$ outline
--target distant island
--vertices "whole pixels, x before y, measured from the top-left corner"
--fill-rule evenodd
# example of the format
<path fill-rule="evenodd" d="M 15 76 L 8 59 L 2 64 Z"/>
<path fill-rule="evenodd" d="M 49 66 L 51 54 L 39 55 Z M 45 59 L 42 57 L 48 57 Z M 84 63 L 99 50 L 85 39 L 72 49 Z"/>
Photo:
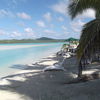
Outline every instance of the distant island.
<path fill-rule="evenodd" d="M 67 40 L 67 43 L 69 39 L 69 41 L 74 40 L 79 40 L 74 38 L 70 39 L 71 38 L 67 39 L 56 39 L 45 37 L 40 37 L 42 38 L 32 39 L 24 39 L 18 40 L 18 39 L 4 40 L 0 40 L 0 43 L 43 43 L 56 42 L 66 42 Z"/>

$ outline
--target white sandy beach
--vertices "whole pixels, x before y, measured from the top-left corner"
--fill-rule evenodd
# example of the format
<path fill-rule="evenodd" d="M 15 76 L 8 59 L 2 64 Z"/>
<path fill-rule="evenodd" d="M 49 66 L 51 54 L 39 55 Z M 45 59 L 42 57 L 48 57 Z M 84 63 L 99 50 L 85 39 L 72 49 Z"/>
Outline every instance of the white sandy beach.
<path fill-rule="evenodd" d="M 75 57 L 70 58 L 66 59 L 65 64 L 64 62 L 63 67 L 67 70 L 65 71 L 57 71 L 43 72 L 43 69 L 48 66 L 52 65 L 55 63 L 59 62 L 59 59 L 54 55 L 46 58 L 44 58 L 40 61 L 34 64 L 26 65 L 28 66 L 26 69 L 16 73 L 16 74 L 5 77 L 0 80 L 0 100 L 99 100 L 100 95 L 99 90 L 100 92 L 100 85 L 99 87 L 100 81 L 100 79 L 95 80 L 91 80 L 86 82 L 75 83 L 71 84 L 66 84 L 69 82 L 76 79 L 77 75 L 77 62 Z M 85 73 L 90 74 L 99 71 L 99 66 L 98 64 L 95 68 L 93 64 L 92 68 L 94 68 L 83 72 Z"/>
<path fill-rule="evenodd" d="M 12 45 L 8 46 L 0 45 L 0 50 L 4 50 L 15 49 L 24 48 L 35 47 L 40 46 L 44 46 L 53 45 L 51 44 L 45 44 L 41 45 L 37 44 L 38 45 L 16 45 L 10 46 Z"/>

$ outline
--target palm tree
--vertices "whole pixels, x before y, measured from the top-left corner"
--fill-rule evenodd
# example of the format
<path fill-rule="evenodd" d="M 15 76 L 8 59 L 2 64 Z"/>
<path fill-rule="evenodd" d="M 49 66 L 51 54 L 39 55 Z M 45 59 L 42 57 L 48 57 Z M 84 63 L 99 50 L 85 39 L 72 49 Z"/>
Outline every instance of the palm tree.
<path fill-rule="evenodd" d="M 93 20 L 84 25 L 84 26 L 81 32 L 81 35 L 78 48 L 77 50 L 77 54 L 79 61 L 79 72 L 78 74 L 80 78 L 82 74 L 82 70 L 85 65 L 85 64 L 88 58 L 89 60 L 92 56 L 93 55 L 98 51 L 100 52 L 100 0 L 72 0 L 71 4 L 69 6 L 69 14 L 71 15 L 72 19 L 76 17 L 77 15 L 81 13 L 85 10 L 89 8 L 91 8 L 95 10 L 96 12 L 96 16 L 95 20 Z"/>

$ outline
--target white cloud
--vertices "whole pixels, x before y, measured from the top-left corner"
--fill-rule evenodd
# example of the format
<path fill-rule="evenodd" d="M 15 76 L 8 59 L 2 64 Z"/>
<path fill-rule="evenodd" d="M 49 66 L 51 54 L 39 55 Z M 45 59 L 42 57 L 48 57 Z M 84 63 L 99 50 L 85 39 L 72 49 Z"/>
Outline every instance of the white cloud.
<path fill-rule="evenodd" d="M 0 12 L 0 17 L 7 17 L 5 16 L 10 17 L 14 17 L 14 14 L 11 12 L 7 10 L 3 9 L 1 9 Z"/>
<path fill-rule="evenodd" d="M 27 28 L 24 29 L 24 30 L 26 33 L 27 37 L 34 37 L 35 35 L 35 33 L 33 29 L 29 27 Z"/>
<path fill-rule="evenodd" d="M 17 16 L 20 18 L 30 20 L 31 18 L 32 17 L 24 12 L 21 13 L 17 13 Z"/>
<path fill-rule="evenodd" d="M 0 29 L 0 35 L 1 35 L 13 38 L 17 38 L 18 36 L 18 38 L 22 36 L 22 34 L 21 33 L 17 31 L 9 32 L 5 30 Z"/>
<path fill-rule="evenodd" d="M 42 28 L 46 27 L 45 23 L 44 22 L 40 20 L 41 21 L 37 21 L 36 24 L 40 27 L 44 27 Z"/>
<path fill-rule="evenodd" d="M 68 6 L 67 1 L 61 1 L 51 6 L 52 10 L 61 14 L 62 14 L 66 15 L 67 13 L 67 4 Z"/>
<path fill-rule="evenodd" d="M 34 32 L 31 32 L 26 34 L 28 38 L 29 37 L 31 38 L 35 37 L 35 36 Z"/>
<path fill-rule="evenodd" d="M 95 16 L 95 11 L 92 9 L 88 9 L 86 10 L 80 15 L 77 17 L 86 18 L 93 18 L 94 20 Z"/>
<path fill-rule="evenodd" d="M 68 15 L 68 9 L 69 1 L 67 0 L 60 0 L 59 2 L 51 6 L 52 10 L 59 13 L 64 15 Z M 85 10 L 82 14 L 78 15 L 79 19 L 80 17 L 83 18 L 95 18 L 95 11 L 92 9 L 89 9 Z"/>
<path fill-rule="evenodd" d="M 20 37 L 21 35 L 22 34 L 16 31 L 13 32 L 9 35 L 13 38 Z"/>
<path fill-rule="evenodd" d="M 67 27 L 63 25 L 62 28 L 64 31 L 67 31 Z"/>
<path fill-rule="evenodd" d="M 1 29 L 0 30 L 0 35 L 5 35 L 5 31 Z"/>
<path fill-rule="evenodd" d="M 48 27 L 50 28 L 54 28 L 55 26 L 53 23 L 51 25 L 50 23 Z"/>
<path fill-rule="evenodd" d="M 25 27 L 25 23 L 21 21 L 17 23 L 16 24 L 22 27 Z"/>
<path fill-rule="evenodd" d="M 24 31 L 28 33 L 33 32 L 33 29 L 31 28 L 25 28 L 25 30 Z"/>
<path fill-rule="evenodd" d="M 63 22 L 64 20 L 64 18 L 60 16 L 59 18 L 58 16 L 58 21 Z"/>
<path fill-rule="evenodd" d="M 18 17 L 23 19 L 27 19 L 30 20 L 31 18 L 32 17 L 24 12 L 20 13 L 15 13 L 15 14 L 12 12 L 8 10 L 2 9 L 0 9 L 0 17 Z"/>
<path fill-rule="evenodd" d="M 79 19 L 78 21 L 75 21 L 71 23 L 71 27 L 74 32 L 80 32 L 82 28 L 82 26 L 86 23 L 84 22 L 83 21 Z"/>
<path fill-rule="evenodd" d="M 70 33 L 66 31 L 63 32 L 56 35 L 59 35 L 56 37 L 63 39 L 67 39 L 68 37 L 69 35 L 70 37 Z"/>
<path fill-rule="evenodd" d="M 49 34 L 57 34 L 57 32 L 54 32 L 56 31 L 46 29 L 45 31 L 44 29 L 44 33 Z"/>
<path fill-rule="evenodd" d="M 63 34 L 66 35 L 70 34 L 70 32 L 66 31 L 64 31 Z"/>
<path fill-rule="evenodd" d="M 9 14 L 8 13 L 6 10 L 2 9 L 0 11 L 0 16 L 4 16 Z"/>
<path fill-rule="evenodd" d="M 12 2 L 15 6 L 17 4 L 17 0 L 12 0 Z"/>
<path fill-rule="evenodd" d="M 51 14 L 52 13 L 48 12 L 42 16 L 49 22 L 52 20 Z"/>

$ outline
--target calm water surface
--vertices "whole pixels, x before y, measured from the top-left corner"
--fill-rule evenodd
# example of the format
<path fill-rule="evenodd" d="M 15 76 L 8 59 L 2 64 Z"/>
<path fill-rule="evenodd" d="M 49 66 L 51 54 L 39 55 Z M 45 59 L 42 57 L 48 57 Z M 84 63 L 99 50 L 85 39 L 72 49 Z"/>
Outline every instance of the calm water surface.
<path fill-rule="evenodd" d="M 33 63 L 39 60 L 44 57 L 49 56 L 51 54 L 55 53 L 60 50 L 61 47 L 63 43 L 22 43 L 18 44 L 0 44 L 0 77 L 6 75 L 10 73 L 12 73 L 18 70 L 22 70 L 19 68 L 14 66 L 20 65 L 24 65 L 29 63 Z"/>

